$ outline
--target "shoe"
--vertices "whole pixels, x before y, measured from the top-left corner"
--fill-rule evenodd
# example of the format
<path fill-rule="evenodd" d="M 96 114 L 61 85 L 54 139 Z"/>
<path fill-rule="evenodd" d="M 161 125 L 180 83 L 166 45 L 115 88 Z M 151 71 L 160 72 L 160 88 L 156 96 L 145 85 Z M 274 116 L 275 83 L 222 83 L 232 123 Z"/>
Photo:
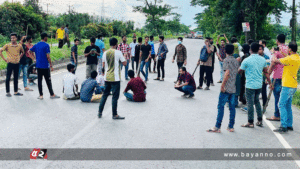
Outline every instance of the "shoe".
<path fill-rule="evenodd" d="M 210 90 L 209 87 L 207 87 L 203 90 Z"/>
<path fill-rule="evenodd" d="M 102 114 L 100 112 L 98 115 L 98 118 L 102 118 Z"/>
<path fill-rule="evenodd" d="M 186 97 L 190 94 L 185 94 L 180 97 Z"/>
<path fill-rule="evenodd" d="M 289 131 L 293 131 L 293 127 L 287 127 L 288 132 Z"/>
<path fill-rule="evenodd" d="M 218 83 L 222 83 L 221 79 L 220 81 L 216 82 Z"/>
<path fill-rule="evenodd" d="M 19 93 L 17 93 L 13 95 L 17 96 L 23 96 L 23 94 Z"/>
<path fill-rule="evenodd" d="M 247 107 L 244 107 L 240 109 L 243 111 L 246 112 L 248 111 Z"/>
<path fill-rule="evenodd" d="M 7 97 L 11 97 L 13 96 L 9 93 L 7 93 L 6 95 Z"/>
<path fill-rule="evenodd" d="M 117 116 L 113 116 L 112 119 L 119 120 L 125 119 L 125 117 L 122 117 L 118 115 Z"/>
<path fill-rule="evenodd" d="M 193 94 L 194 95 L 189 95 L 188 98 L 194 98 L 195 95 Z"/>
<path fill-rule="evenodd" d="M 287 133 L 288 131 L 288 129 L 287 128 L 279 127 L 279 128 L 272 131 L 282 133 Z"/>
<path fill-rule="evenodd" d="M 198 86 L 197 89 L 204 89 L 202 87 Z"/>

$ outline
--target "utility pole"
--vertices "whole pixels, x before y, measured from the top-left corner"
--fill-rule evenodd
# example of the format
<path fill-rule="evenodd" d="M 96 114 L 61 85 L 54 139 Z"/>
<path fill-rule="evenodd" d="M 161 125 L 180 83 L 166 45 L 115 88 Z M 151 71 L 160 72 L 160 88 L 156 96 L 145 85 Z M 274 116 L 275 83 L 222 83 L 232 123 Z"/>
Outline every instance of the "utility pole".
<path fill-rule="evenodd" d="M 292 26 L 292 41 L 295 42 L 296 42 L 296 32 L 297 24 L 296 13 L 296 9 L 295 0 L 293 0 L 292 13 L 291 28 Z"/>

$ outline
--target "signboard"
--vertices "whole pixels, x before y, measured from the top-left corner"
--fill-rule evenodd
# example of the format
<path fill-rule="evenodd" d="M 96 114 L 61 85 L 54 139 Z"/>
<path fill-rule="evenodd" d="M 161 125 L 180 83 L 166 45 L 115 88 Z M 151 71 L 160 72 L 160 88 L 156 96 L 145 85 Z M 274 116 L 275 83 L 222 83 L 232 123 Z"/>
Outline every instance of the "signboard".
<path fill-rule="evenodd" d="M 243 31 L 244 32 L 250 32 L 250 26 L 249 22 L 244 22 L 242 23 Z"/>

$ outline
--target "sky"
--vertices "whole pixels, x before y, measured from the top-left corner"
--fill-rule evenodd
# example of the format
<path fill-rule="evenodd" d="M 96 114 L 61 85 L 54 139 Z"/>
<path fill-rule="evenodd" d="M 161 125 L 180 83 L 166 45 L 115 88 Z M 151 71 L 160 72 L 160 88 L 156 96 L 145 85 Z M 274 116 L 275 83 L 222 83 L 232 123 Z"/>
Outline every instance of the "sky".
<path fill-rule="evenodd" d="M 69 5 L 76 11 L 82 13 L 88 13 L 91 15 L 97 15 L 101 16 L 102 4 L 102 0 L 66 0 L 62 1 L 56 0 L 39 0 L 40 4 L 45 12 L 47 11 L 47 3 L 48 5 L 48 9 L 49 13 L 59 14 L 60 13 L 66 13 L 69 9 Z M 144 4 L 136 0 L 104 0 L 105 12 L 105 16 L 113 19 L 124 20 L 124 21 L 129 20 L 133 20 L 135 23 L 135 27 L 141 27 L 145 25 L 146 17 L 142 14 L 133 12 L 133 6 L 142 5 Z M 163 4 L 169 4 L 178 8 L 172 11 L 182 15 L 181 20 L 182 23 L 189 26 L 190 25 L 192 29 L 197 27 L 194 20 L 195 14 L 202 12 L 204 9 L 204 7 L 197 6 L 197 7 L 190 6 L 190 0 L 164 0 Z M 291 13 L 283 13 L 282 15 L 281 24 L 288 26 L 291 18 Z M 289 6 L 292 5 L 292 0 L 285 0 Z M 15 2 L 19 2 L 23 3 L 25 0 L 12 0 Z M 0 3 L 2 3 L 6 0 L 0 0 Z M 298 23 L 300 20 L 300 16 L 298 16 Z M 171 19 L 170 17 L 167 17 L 166 20 Z M 275 19 L 273 16 L 272 18 L 275 23 Z"/>

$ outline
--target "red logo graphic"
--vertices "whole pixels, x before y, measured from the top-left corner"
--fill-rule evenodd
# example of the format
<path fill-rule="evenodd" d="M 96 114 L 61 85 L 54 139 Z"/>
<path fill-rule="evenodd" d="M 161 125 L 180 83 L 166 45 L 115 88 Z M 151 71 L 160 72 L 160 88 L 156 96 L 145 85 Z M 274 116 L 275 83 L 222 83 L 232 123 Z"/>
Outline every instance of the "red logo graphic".
<path fill-rule="evenodd" d="M 42 149 L 37 148 L 33 149 L 33 150 L 30 154 L 30 159 L 43 159 L 47 160 L 47 156 L 48 158 L 47 153 L 47 149 Z"/>

